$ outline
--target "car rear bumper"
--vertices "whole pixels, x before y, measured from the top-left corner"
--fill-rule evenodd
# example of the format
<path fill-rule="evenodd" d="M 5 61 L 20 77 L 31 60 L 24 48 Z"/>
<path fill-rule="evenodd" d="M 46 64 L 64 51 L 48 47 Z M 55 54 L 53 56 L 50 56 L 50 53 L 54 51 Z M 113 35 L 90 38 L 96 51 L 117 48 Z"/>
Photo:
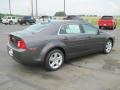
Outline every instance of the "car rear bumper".
<path fill-rule="evenodd" d="M 101 27 L 114 27 L 116 25 L 112 23 L 103 23 L 98 25 Z"/>
<path fill-rule="evenodd" d="M 104 26 L 106 25 L 101 25 L 98 27 L 116 27 L 112 25 L 107 26 L 109 25 Z"/>
<path fill-rule="evenodd" d="M 30 65 L 35 64 L 41 64 L 42 63 L 40 58 L 37 58 L 36 54 L 27 50 L 22 49 L 18 49 L 14 48 L 8 43 L 7 46 L 7 50 L 9 55 L 16 61 L 22 64 L 26 64 Z M 12 56 L 9 51 L 12 50 Z"/>

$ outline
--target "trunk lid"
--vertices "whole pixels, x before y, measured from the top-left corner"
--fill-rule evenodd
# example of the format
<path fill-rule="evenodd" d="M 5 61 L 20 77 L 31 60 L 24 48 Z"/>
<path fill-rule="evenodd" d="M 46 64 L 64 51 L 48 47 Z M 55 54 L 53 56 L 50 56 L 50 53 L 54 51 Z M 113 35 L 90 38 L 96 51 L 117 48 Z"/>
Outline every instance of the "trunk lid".
<path fill-rule="evenodd" d="M 113 22 L 112 18 L 111 20 L 104 20 L 100 19 L 99 22 L 102 23 L 112 23 Z"/>
<path fill-rule="evenodd" d="M 33 35 L 34 33 L 27 31 L 21 31 L 17 32 L 14 32 L 9 34 L 9 43 L 16 48 L 18 48 L 18 41 L 23 40 L 24 40 L 25 43 L 27 43 L 27 39 L 28 37 Z"/>

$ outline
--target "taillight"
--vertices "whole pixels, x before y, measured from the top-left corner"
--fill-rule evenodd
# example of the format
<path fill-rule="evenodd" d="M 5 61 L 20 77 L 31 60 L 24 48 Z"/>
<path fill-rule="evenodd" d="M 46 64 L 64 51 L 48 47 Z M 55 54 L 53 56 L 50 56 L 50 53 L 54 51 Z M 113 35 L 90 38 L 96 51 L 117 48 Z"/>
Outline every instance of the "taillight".
<path fill-rule="evenodd" d="M 26 45 L 24 41 L 22 40 L 18 40 L 17 44 L 18 48 L 23 49 L 27 48 L 26 47 Z"/>

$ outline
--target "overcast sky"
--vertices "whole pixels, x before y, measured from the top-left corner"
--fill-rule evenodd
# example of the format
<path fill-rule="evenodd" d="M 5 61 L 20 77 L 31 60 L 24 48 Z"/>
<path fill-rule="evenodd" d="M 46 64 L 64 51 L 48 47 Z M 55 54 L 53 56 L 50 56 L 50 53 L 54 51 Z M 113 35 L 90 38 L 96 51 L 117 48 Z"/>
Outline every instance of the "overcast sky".
<path fill-rule="evenodd" d="M 69 14 L 89 14 L 106 15 L 120 15 L 120 0 L 66 0 L 66 13 Z M 53 14 L 57 11 L 63 11 L 64 1 L 65 0 L 38 0 L 38 11 L 39 15 L 44 15 L 42 14 L 49 15 L 55 15 Z M 26 15 L 30 15 L 31 13 L 31 0 L 11 0 L 11 3 L 12 13 L 17 14 Z M 9 0 L 0 0 L 0 13 L 9 13 Z M 35 2 L 34 4 L 34 14 L 35 12 Z M 33 0 L 34 2 L 37 0 Z"/>

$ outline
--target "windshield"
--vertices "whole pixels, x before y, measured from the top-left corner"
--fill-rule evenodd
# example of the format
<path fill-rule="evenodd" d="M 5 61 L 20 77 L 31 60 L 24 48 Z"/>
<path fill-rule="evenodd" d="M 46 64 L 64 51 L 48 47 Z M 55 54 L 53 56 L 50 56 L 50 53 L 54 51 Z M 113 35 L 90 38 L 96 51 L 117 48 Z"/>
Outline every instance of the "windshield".
<path fill-rule="evenodd" d="M 4 18 L 3 16 L 3 19 L 7 19 L 6 15 Z"/>
<path fill-rule="evenodd" d="M 49 23 L 45 24 L 43 24 L 39 23 L 41 24 L 36 24 L 31 26 L 24 30 L 27 30 L 25 31 L 35 32 L 39 32 L 46 29 L 47 28 L 52 24 L 47 24 Z"/>

